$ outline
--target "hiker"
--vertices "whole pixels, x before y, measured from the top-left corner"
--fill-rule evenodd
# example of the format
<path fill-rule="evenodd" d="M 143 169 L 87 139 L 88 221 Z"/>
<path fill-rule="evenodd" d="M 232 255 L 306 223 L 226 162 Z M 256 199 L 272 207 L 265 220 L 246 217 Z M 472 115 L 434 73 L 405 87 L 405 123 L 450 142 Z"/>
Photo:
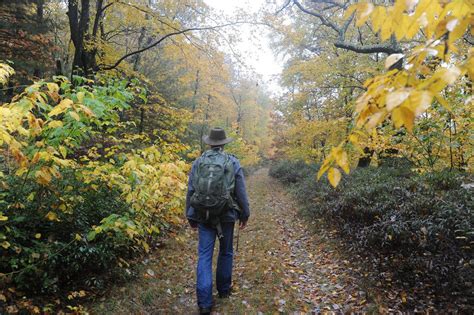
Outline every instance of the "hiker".
<path fill-rule="evenodd" d="M 216 285 L 219 298 L 228 298 L 231 293 L 231 287 L 233 256 L 233 244 L 234 224 L 238 219 L 241 230 L 246 226 L 250 213 L 243 172 L 238 159 L 234 156 L 224 152 L 224 145 L 232 141 L 232 138 L 227 138 L 225 132 L 222 128 L 214 128 L 210 130 L 209 136 L 203 136 L 203 141 L 211 147 L 194 161 L 189 177 L 186 205 L 186 216 L 191 227 L 198 230 L 198 257 L 196 293 L 200 314 L 210 314 L 213 305 L 212 292 L 213 287 L 212 264 L 212 259 L 216 237 L 219 239 L 219 252 L 216 271 Z"/>

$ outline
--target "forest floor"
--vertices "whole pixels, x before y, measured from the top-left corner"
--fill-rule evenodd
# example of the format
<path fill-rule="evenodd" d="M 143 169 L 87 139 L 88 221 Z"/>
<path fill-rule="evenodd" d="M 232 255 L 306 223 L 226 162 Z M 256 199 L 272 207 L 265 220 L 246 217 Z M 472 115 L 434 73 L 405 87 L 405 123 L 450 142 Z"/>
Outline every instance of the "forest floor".
<path fill-rule="evenodd" d="M 305 221 L 298 213 L 298 204 L 278 181 L 268 176 L 268 169 L 261 169 L 247 179 L 252 213 L 247 229 L 240 231 L 239 249 L 235 253 L 233 280 L 233 295 L 228 299 L 216 299 L 213 314 L 228 314 L 323 313 L 327 311 L 337 313 L 353 312 L 382 313 L 403 309 L 406 299 L 405 292 L 393 290 L 383 292 L 371 284 L 370 276 L 357 258 L 347 253 L 333 231 L 317 227 Z M 195 281 L 195 269 L 197 258 L 197 231 L 185 227 L 174 237 L 170 238 L 139 267 L 140 277 L 132 282 L 115 287 L 88 307 L 93 314 L 196 314 Z"/>

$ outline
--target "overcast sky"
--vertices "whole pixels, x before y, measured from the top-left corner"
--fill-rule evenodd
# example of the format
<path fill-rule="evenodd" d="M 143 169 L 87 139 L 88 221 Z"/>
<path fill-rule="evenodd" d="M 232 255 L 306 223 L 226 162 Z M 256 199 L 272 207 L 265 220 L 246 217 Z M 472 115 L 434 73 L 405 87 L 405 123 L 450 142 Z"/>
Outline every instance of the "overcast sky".
<path fill-rule="evenodd" d="M 282 69 L 282 61 L 277 59 L 274 55 L 270 47 L 270 43 L 265 29 L 260 28 L 261 32 L 255 32 L 253 37 L 257 36 L 256 40 L 250 36 L 251 30 L 260 27 L 253 25 L 242 25 L 238 28 L 241 29 L 242 41 L 237 44 L 237 48 L 242 57 L 242 61 L 253 68 L 257 73 L 261 74 L 263 78 L 267 83 L 269 87 L 273 92 L 278 93 L 280 89 L 277 81 Z M 210 6 L 218 10 L 223 11 L 226 15 L 231 16 L 237 9 L 242 9 L 249 13 L 255 13 L 265 2 L 265 0 L 254 0 L 250 1 L 246 0 L 203 0 Z"/>

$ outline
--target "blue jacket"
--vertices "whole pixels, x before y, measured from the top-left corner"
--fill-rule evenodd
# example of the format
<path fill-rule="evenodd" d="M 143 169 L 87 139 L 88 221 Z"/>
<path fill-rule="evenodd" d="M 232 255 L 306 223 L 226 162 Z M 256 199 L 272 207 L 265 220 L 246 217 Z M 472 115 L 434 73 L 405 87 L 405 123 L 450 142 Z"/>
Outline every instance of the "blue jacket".
<path fill-rule="evenodd" d="M 235 187 L 234 194 L 235 200 L 240 208 L 240 212 L 238 209 L 229 209 L 221 218 L 221 222 L 235 222 L 236 220 L 247 221 L 250 215 L 249 203 L 246 191 L 244 174 L 239 161 L 235 156 L 229 155 L 233 165 L 235 176 Z M 193 177 L 196 171 L 197 163 L 198 159 L 193 162 L 191 171 L 189 175 L 187 196 L 186 197 L 186 216 L 189 221 L 199 222 L 199 219 L 194 208 L 190 204 L 190 199 L 194 192 L 193 181 Z"/>

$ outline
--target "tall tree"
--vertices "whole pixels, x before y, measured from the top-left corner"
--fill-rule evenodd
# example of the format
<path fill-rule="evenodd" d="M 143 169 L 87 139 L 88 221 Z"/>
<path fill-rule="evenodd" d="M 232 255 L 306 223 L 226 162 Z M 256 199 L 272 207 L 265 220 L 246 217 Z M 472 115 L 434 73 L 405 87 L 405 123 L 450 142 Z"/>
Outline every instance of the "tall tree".
<path fill-rule="evenodd" d="M 97 52 L 97 38 L 99 30 L 106 8 L 114 3 L 112 2 L 105 6 L 104 5 L 104 0 L 96 0 L 94 19 L 92 16 L 91 0 L 68 0 L 68 15 L 71 39 L 75 48 L 73 62 L 73 71 L 79 71 L 86 76 L 97 70 L 96 56 Z M 91 31 L 91 23 L 93 27 Z"/>

